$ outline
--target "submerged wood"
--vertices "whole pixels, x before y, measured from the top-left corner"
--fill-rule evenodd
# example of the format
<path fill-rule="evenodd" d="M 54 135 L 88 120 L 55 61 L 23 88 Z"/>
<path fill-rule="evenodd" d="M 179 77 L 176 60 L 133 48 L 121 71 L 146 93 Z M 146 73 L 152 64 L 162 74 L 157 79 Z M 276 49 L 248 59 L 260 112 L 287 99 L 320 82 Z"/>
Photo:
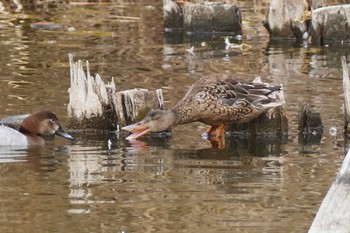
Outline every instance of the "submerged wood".
<path fill-rule="evenodd" d="M 163 104 L 162 94 L 160 90 L 154 91 L 149 91 L 145 89 L 140 89 L 128 90 L 120 92 L 116 92 L 114 79 L 109 83 L 105 84 L 98 74 L 94 77 L 90 75 L 89 67 L 89 63 L 86 61 L 86 74 L 81 61 L 73 62 L 73 55 L 69 54 L 70 71 L 71 85 L 68 91 L 69 95 L 68 113 L 69 117 L 68 127 L 71 129 L 82 130 L 116 130 L 120 127 L 133 121 L 140 115 L 152 108 L 162 108 Z"/>
<path fill-rule="evenodd" d="M 350 205 L 350 151 L 348 151 L 337 176 L 335 180 L 332 184 L 318 211 L 314 220 L 309 230 L 309 233 L 338 233 L 336 232 L 342 233 L 349 232 L 350 226 L 350 211 L 349 213 Z"/>
<path fill-rule="evenodd" d="M 343 56 L 342 58 L 341 56 L 341 60 L 343 71 L 343 82 L 344 100 L 344 111 L 345 123 L 344 128 L 346 132 L 347 130 L 350 119 L 350 83 L 349 70 L 345 56 Z"/>
<path fill-rule="evenodd" d="M 350 42 L 350 32 L 349 28 L 350 22 L 350 5 L 348 4 L 346 5 L 340 5 L 325 7 L 317 9 L 312 12 L 312 28 L 311 33 L 313 40 L 323 45 L 326 41 L 339 41 Z"/>

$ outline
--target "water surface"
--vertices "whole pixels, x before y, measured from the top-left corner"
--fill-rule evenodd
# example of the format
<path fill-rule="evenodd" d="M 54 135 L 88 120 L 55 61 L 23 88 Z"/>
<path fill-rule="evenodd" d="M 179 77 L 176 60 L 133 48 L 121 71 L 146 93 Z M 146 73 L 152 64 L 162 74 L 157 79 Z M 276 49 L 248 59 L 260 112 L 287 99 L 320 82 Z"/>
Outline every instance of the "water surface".
<path fill-rule="evenodd" d="M 343 136 L 343 100 L 340 56 L 347 55 L 348 45 L 331 44 L 322 47 L 315 45 L 306 46 L 290 41 L 271 42 L 261 23 L 267 12 L 267 2 L 237 1 L 243 15 L 244 42 L 252 46 L 249 50 L 225 50 L 224 37 L 192 40 L 186 36 L 180 38 L 162 33 L 162 1 L 118 1 L 113 3 L 83 4 L 68 4 L 53 8 L 47 5 L 37 5 L 34 9 L 24 6 L 24 10 L 4 5 L 0 19 L 0 117 L 31 112 L 45 108 L 55 111 L 65 127 L 67 120 L 67 112 L 69 80 L 68 53 L 73 53 L 76 59 L 90 62 L 91 73 L 99 73 L 106 82 L 114 77 L 118 90 L 142 87 L 151 89 L 162 88 L 167 108 L 171 107 L 200 76 L 213 73 L 229 73 L 244 81 L 250 81 L 260 75 L 265 82 L 283 83 L 285 88 L 286 110 L 289 121 L 289 135 L 281 139 L 250 138 L 226 136 L 224 149 L 213 148 L 210 142 L 199 137 L 207 127 L 198 123 L 176 127 L 170 137 L 147 137 L 135 144 L 125 141 L 126 134 L 106 133 L 73 134 L 77 139 L 72 142 L 57 138 L 42 148 L 0 148 L 0 214 L 0 232 L 243 232 L 306 232 L 342 161 L 346 149 Z M 298 108 L 304 102 L 309 103 L 314 111 L 320 112 L 325 127 L 323 135 L 304 145 L 297 132 Z M 33 26 L 36 22 L 51 22 L 60 27 L 47 29 Z M 194 55 L 185 51 L 194 45 Z M 338 129 L 336 134 L 329 134 L 330 129 Z"/>

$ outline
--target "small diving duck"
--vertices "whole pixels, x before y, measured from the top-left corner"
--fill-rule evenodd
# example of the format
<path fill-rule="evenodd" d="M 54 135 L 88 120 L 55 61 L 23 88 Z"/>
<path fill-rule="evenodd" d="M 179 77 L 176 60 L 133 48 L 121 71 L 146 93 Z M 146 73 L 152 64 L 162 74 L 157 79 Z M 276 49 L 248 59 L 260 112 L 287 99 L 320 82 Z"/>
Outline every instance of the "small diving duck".
<path fill-rule="evenodd" d="M 75 140 L 72 136 L 65 132 L 63 130 L 60 124 L 56 115 L 50 111 L 46 110 L 42 110 L 30 115 L 26 117 L 20 125 L 18 131 L 12 128 L 8 127 L 4 125 L 0 125 L 0 146 L 18 146 L 41 145 L 45 145 L 45 141 L 43 136 L 47 136 L 56 134 L 70 140 Z"/>
<path fill-rule="evenodd" d="M 158 132 L 166 130 L 173 126 L 198 121 L 211 126 L 202 136 L 210 137 L 217 130 L 216 137 L 221 139 L 225 125 L 246 123 L 256 118 L 268 109 L 282 105 L 285 101 L 274 98 L 271 94 L 274 92 L 282 90 L 282 85 L 272 86 L 261 82 L 242 83 L 233 79 L 230 75 L 217 74 L 203 77 L 191 86 L 185 95 L 174 107 L 169 110 L 151 110 L 142 121 L 122 128 L 132 133 L 125 139 L 133 140 L 150 132 Z"/>

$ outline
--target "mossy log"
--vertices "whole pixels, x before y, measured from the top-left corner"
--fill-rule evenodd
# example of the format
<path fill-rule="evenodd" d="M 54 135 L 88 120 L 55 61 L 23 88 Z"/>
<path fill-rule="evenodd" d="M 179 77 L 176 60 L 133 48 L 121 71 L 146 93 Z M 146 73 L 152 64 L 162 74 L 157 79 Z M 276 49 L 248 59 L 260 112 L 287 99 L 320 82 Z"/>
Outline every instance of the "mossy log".
<path fill-rule="evenodd" d="M 134 121 L 145 112 L 152 108 L 163 108 L 163 102 L 162 94 L 160 90 L 154 91 L 149 91 L 145 89 L 140 89 L 128 90 L 120 92 L 116 92 L 116 88 L 113 77 L 111 82 L 106 85 L 98 74 L 94 77 L 90 75 L 89 67 L 89 63 L 86 61 L 86 74 L 81 61 L 73 63 L 73 56 L 69 53 L 70 73 L 71 85 L 68 91 L 69 93 L 68 115 L 69 117 L 68 128 L 78 130 L 107 130 L 111 131 L 119 129 L 119 126 L 123 126 Z"/>
<path fill-rule="evenodd" d="M 322 45 L 323 44 L 328 41 L 337 41 L 350 42 L 350 32 L 349 28 L 350 22 L 350 4 L 346 5 L 338 5 L 334 6 L 324 7 L 317 9 L 312 12 L 312 26 L 311 35 L 314 41 Z"/>

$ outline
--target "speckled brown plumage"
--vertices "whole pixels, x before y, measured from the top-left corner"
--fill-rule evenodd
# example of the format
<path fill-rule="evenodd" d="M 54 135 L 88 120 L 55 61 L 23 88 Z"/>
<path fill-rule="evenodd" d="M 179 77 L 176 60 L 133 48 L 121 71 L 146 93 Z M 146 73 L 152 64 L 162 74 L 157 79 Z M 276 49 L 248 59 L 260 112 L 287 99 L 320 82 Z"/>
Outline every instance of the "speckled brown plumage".
<path fill-rule="evenodd" d="M 141 122 L 122 128 L 134 133 L 128 139 L 134 139 L 149 132 L 157 132 L 165 130 L 175 125 L 184 124 L 196 121 L 212 126 L 207 132 L 208 135 L 215 131 L 218 126 L 220 127 L 217 137 L 221 136 L 224 125 L 231 124 L 239 124 L 248 122 L 256 118 L 267 109 L 277 106 L 282 105 L 284 102 L 268 96 L 275 91 L 281 90 L 282 86 L 271 86 L 266 84 L 254 82 L 250 83 L 242 83 L 234 79 L 228 75 L 217 74 L 204 77 L 199 80 L 191 86 L 184 97 L 170 110 L 152 110 Z"/>
<path fill-rule="evenodd" d="M 282 86 L 270 86 L 260 83 L 241 83 L 235 80 L 231 76 L 225 75 L 214 75 L 204 77 L 191 86 L 184 98 L 179 101 L 173 108 L 178 116 L 175 124 L 182 124 L 195 121 L 199 121 L 212 126 L 224 123 L 237 124 L 248 122 L 261 114 L 265 109 L 264 104 L 270 103 L 276 101 L 273 99 L 268 97 L 273 91 L 280 90 Z"/>

